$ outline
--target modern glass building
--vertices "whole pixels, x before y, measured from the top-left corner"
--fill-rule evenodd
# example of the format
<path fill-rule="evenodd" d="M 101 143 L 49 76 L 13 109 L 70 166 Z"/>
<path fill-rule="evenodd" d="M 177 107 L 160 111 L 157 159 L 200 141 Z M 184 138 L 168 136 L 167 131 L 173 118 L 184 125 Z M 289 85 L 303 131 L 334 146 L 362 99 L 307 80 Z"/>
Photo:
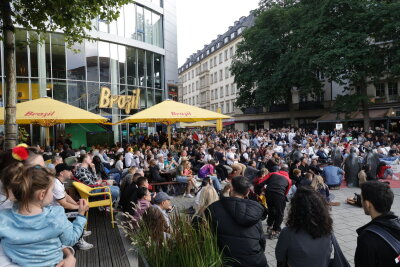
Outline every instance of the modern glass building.
<path fill-rule="evenodd" d="M 45 34 L 45 42 L 41 43 L 35 42 L 38 38 L 37 33 L 18 28 L 15 33 L 16 52 L 17 90 L 18 103 L 46 96 L 104 116 L 115 122 L 138 111 L 133 109 L 129 114 L 115 106 L 111 108 L 99 108 L 99 101 L 101 88 L 106 87 L 110 89 L 112 95 L 132 95 L 136 89 L 140 89 L 140 108 L 146 108 L 164 100 L 167 96 L 166 83 L 177 83 L 176 30 L 175 1 L 164 0 L 141 0 L 123 7 L 120 16 L 116 21 L 109 23 L 99 19 L 93 22 L 93 30 L 88 33 L 98 41 L 85 41 L 70 48 L 66 46 L 62 32 L 54 32 Z M 72 132 L 75 147 L 83 144 L 85 138 L 77 136 L 86 132 L 113 131 L 114 141 L 121 141 L 128 136 L 133 126 L 124 125 L 105 127 L 85 125 L 66 125 L 64 130 L 63 126 L 53 129 L 55 136 L 61 136 Z M 38 125 L 24 126 L 29 134 L 33 144 L 40 143 L 43 139 L 43 131 Z M 0 41 L 0 76 L 0 106 L 4 103 L 3 94 L 4 82 L 4 56 L 3 45 Z"/>

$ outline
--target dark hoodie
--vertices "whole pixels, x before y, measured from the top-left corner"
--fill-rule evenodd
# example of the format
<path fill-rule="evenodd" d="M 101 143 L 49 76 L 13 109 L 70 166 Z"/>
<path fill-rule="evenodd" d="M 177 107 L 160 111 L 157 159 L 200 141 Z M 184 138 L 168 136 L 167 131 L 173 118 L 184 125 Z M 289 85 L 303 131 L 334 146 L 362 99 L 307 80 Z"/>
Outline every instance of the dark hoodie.
<path fill-rule="evenodd" d="M 235 261 L 226 262 L 227 266 L 260 267 L 268 266 L 264 253 L 266 242 L 263 231 L 261 220 L 265 218 L 265 209 L 258 203 L 252 200 L 232 197 L 226 197 L 210 205 L 206 211 L 206 216 L 209 220 L 213 229 L 216 229 L 218 242 L 219 247 L 224 250 L 224 255 L 229 258 L 234 259 Z"/>
<path fill-rule="evenodd" d="M 371 225 L 377 225 L 383 228 L 400 241 L 400 219 L 391 212 L 380 216 L 374 219 L 369 223 L 358 229 L 357 230 L 358 235 L 357 242 L 357 246 L 354 259 L 356 267 L 396 267 L 400 265 L 395 263 L 395 258 L 398 256 L 392 248 L 378 235 L 369 231 L 365 231 L 366 228 Z"/>

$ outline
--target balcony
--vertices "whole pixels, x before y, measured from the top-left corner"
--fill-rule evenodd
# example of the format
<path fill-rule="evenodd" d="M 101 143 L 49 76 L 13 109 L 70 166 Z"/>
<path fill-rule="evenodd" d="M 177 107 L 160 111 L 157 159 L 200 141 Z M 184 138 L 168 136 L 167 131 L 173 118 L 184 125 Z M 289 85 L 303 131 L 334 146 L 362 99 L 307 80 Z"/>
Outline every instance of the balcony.
<path fill-rule="evenodd" d="M 299 110 L 308 110 L 319 109 L 323 109 L 324 107 L 324 106 L 323 102 L 315 101 L 309 101 L 307 102 L 300 102 L 299 105 Z"/>
<path fill-rule="evenodd" d="M 245 108 L 243 112 L 243 114 L 259 114 L 264 112 L 263 109 L 263 107 L 248 107 L 250 108 Z"/>

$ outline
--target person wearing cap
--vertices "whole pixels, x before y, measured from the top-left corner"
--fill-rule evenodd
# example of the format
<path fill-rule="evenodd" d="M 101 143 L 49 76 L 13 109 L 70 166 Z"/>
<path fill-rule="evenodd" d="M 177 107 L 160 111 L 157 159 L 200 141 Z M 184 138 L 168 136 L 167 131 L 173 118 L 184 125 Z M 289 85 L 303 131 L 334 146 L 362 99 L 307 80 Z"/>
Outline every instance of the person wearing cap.
<path fill-rule="evenodd" d="M 168 226 L 170 226 L 170 220 L 166 210 L 168 210 L 172 209 L 171 202 L 169 201 L 173 198 L 164 192 L 158 192 L 155 196 L 153 201 L 154 203 L 154 205 L 153 206 L 159 209 L 163 214 Z"/>
<path fill-rule="evenodd" d="M 76 167 L 70 166 L 64 163 L 60 163 L 55 167 L 56 173 L 53 190 L 53 203 L 50 205 L 57 206 L 62 206 L 65 210 L 67 214 L 71 214 L 68 217 L 72 219 L 75 218 L 79 207 L 78 203 L 71 198 L 66 192 L 64 187 L 64 183 L 71 179 L 72 175 L 72 170 Z M 77 247 L 82 250 L 87 250 L 93 248 L 92 244 L 86 242 L 82 237 L 89 236 L 91 232 L 85 230 L 82 236 L 76 244 L 76 248 Z"/>

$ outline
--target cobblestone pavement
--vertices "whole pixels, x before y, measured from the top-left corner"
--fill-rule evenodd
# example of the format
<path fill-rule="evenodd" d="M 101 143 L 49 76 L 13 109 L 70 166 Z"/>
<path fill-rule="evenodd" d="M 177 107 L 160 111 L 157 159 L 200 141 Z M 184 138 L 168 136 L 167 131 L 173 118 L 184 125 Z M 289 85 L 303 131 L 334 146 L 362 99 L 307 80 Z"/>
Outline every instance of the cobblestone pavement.
<path fill-rule="evenodd" d="M 345 199 L 353 196 L 354 193 L 360 193 L 360 189 L 356 188 L 346 188 L 330 192 L 335 195 L 334 202 L 341 202 L 341 205 L 333 207 L 331 213 L 333 217 L 335 235 L 345 256 L 352 266 L 354 266 L 354 258 L 357 236 L 356 229 L 362 226 L 370 221 L 370 217 L 364 214 L 364 212 L 362 208 L 352 206 L 344 203 Z M 275 248 L 277 240 L 267 240 L 267 245 L 265 253 L 270 267 L 276 267 L 275 252 Z M 172 199 L 172 204 L 177 206 L 181 210 L 189 208 L 193 204 L 194 200 L 179 196 Z M 400 189 L 393 189 L 395 196 L 394 203 L 391 209 L 398 215 L 400 215 Z M 264 232 L 266 232 L 266 221 L 263 222 Z M 288 208 L 286 208 L 286 214 Z"/>

